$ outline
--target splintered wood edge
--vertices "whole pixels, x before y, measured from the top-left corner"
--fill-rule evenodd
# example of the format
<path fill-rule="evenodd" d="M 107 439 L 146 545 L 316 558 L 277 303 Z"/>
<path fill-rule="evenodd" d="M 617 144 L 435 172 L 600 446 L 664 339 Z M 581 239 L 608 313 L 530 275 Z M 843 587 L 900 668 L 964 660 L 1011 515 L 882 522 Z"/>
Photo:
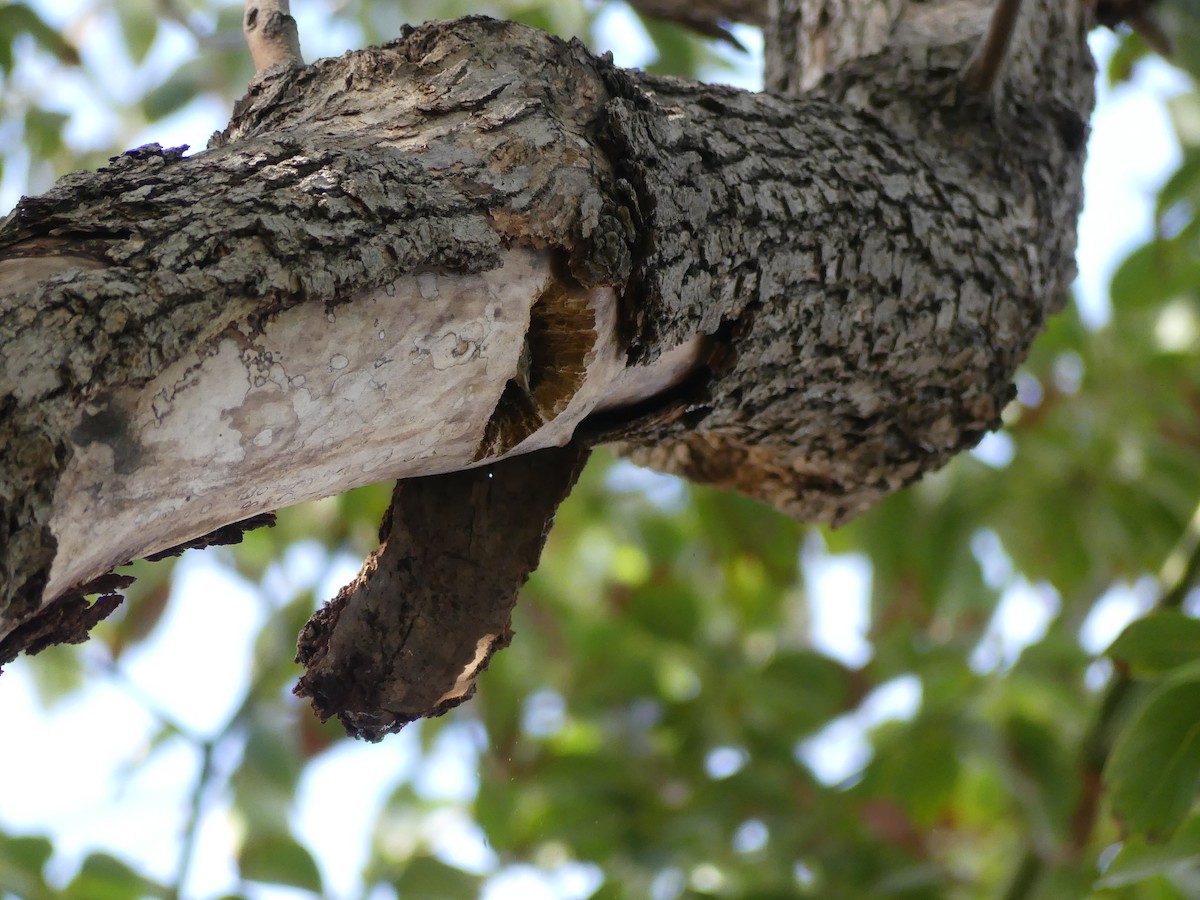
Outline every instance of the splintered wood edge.
<path fill-rule="evenodd" d="M 512 635 L 510 618 L 521 586 L 536 565 L 556 509 L 569 492 L 590 451 L 581 441 L 567 446 L 525 454 L 484 467 L 398 482 L 381 529 L 381 547 L 368 559 L 358 576 L 310 620 L 299 636 L 297 659 L 306 668 L 294 692 L 309 699 L 321 720 L 336 716 L 351 735 L 375 741 L 419 718 L 440 715 L 469 698 L 494 653 L 508 645 Z"/>

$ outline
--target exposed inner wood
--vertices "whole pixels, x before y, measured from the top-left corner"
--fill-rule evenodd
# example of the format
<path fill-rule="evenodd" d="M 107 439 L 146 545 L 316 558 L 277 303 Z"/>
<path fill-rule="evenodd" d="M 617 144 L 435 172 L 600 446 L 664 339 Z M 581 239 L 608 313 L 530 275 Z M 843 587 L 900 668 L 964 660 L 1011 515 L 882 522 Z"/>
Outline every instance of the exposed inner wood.
<path fill-rule="evenodd" d="M 617 337 L 615 299 L 608 289 L 583 290 L 558 284 L 548 251 L 511 250 L 500 268 L 477 275 L 423 273 L 356 296 L 315 319 L 301 306 L 284 311 L 253 335 L 233 328 L 177 362 L 144 387 L 105 395 L 90 403 L 71 432 L 77 448 L 58 484 L 51 527 L 59 543 L 45 599 L 125 562 L 175 546 L 236 520 L 379 481 L 437 474 L 496 458 L 520 445 L 520 452 L 565 444 L 586 416 L 602 405 L 643 399 L 671 385 L 688 371 L 696 351 L 687 347 L 629 378 Z M 531 377 L 520 372 L 532 308 L 558 302 L 570 293 L 576 310 L 596 325 L 561 335 L 577 342 L 590 335 L 589 345 L 563 351 L 545 334 L 535 354 L 534 425 L 517 440 L 478 452 L 507 384 Z"/>

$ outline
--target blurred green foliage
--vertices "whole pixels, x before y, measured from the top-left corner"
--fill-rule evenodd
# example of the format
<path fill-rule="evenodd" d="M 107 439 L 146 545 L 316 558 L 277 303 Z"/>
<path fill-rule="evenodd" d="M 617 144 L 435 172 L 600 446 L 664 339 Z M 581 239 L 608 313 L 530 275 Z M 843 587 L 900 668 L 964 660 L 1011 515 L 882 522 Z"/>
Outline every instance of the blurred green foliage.
<path fill-rule="evenodd" d="M 418 898 L 478 897 L 488 873 L 455 865 L 435 840 L 440 815 L 453 810 L 474 821 L 502 868 L 526 864 L 549 873 L 571 860 L 597 866 L 595 897 L 1187 898 L 1200 896 L 1200 662 L 1194 514 L 1200 501 L 1200 91 L 1191 88 L 1170 103 L 1183 161 L 1159 194 L 1157 236 L 1126 259 L 1113 278 L 1111 321 L 1090 331 L 1073 307 L 1053 321 L 1023 370 L 998 455 L 967 456 L 835 533 L 808 529 L 748 500 L 642 475 L 600 451 L 558 517 L 546 553 L 515 614 L 515 643 L 493 661 L 475 700 L 446 717 L 414 726 L 424 759 L 437 757 L 449 735 L 476 748 L 479 786 L 466 798 L 431 797 L 398 772 L 375 822 L 362 888 Z M 55 8 L 0 2 L 0 154 L 6 187 L 37 192 L 66 169 L 88 165 L 208 101 L 228 107 L 251 73 L 239 32 L 241 4 L 216 0 L 98 0 Z M 307 586 L 264 601 L 251 676 L 235 712 L 218 734 L 201 739 L 160 711 L 161 725 L 141 762 L 182 738 L 200 755 L 179 877 L 184 880 L 200 814 L 220 794 L 241 827 L 235 861 L 247 897 L 259 883 L 291 886 L 302 897 L 325 891 L 318 851 L 295 834 L 296 786 L 311 764 L 344 738 L 292 699 L 294 635 L 321 598 Z M 446 0 L 434 3 L 348 1 L 295 5 L 308 58 L 390 38 L 405 21 L 488 11 L 597 43 L 597 23 L 612 3 Z M 321 559 L 368 553 L 389 491 L 381 485 L 296 509 L 217 558 L 269 598 L 272 565 L 300 542 Z M 0 835 L 0 896 L 73 898 L 178 897 L 181 885 L 154 884 L 137 872 L 139 862 L 93 853 L 66 882 L 47 880 L 54 845 L 41 835 Z M 136 567 L 139 579 L 122 610 L 97 633 L 110 677 L 119 679 L 123 654 L 155 634 L 173 592 L 171 562 Z M 830 561 L 856 561 L 869 594 L 863 659 L 834 658 L 813 641 L 814 618 L 855 608 L 854 588 L 817 576 Z M 690 76 L 729 57 L 670 24 L 645 22 L 654 70 Z M 1106 652 L 1080 639 L 1088 621 L 1132 583 L 1158 610 L 1133 622 Z M 77 650 L 57 649 L 25 663 L 47 705 L 82 689 L 87 679 Z M 1162 9 L 1184 69 L 1200 75 L 1200 17 L 1187 0 L 1165 0 Z M 1147 50 L 1127 34 L 1108 68 L 1113 82 L 1128 78 Z M 1015 615 L 1038 619 L 1022 642 L 1005 641 Z M 815 759 L 821 745 L 839 763 L 826 770 Z"/>

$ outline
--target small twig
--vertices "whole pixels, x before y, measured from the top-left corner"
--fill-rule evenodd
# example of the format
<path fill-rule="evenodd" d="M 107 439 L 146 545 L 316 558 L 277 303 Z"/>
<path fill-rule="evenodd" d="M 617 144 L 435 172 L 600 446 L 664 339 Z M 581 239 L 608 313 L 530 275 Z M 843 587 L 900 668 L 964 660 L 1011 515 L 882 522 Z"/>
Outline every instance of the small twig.
<path fill-rule="evenodd" d="M 1160 598 L 1159 607 L 1171 609 L 1181 606 L 1196 579 L 1200 565 L 1200 506 L 1198 506 L 1181 537 L 1162 565 L 1158 577 L 1159 594 Z"/>
<path fill-rule="evenodd" d="M 1148 9 L 1127 16 L 1126 22 L 1135 33 L 1154 51 L 1164 57 L 1171 57 L 1174 52 L 1173 43 L 1159 19 Z"/>
<path fill-rule="evenodd" d="M 102 656 L 95 654 L 84 654 L 85 664 L 97 674 L 105 676 L 115 685 L 155 718 L 163 726 L 196 745 L 202 745 L 206 740 L 175 716 L 131 677 L 117 661 L 108 656 Z"/>
<path fill-rule="evenodd" d="M 1170 57 L 1173 53 L 1173 42 L 1151 7 L 1156 0 L 1097 0 L 1095 7 L 1096 20 L 1098 24 L 1113 28 L 1122 23 L 1127 25 L 1154 51 L 1165 57 Z"/>
<path fill-rule="evenodd" d="M 1018 866 L 1011 882 L 1003 895 L 1004 900 L 1024 900 L 1033 896 L 1044 869 L 1044 863 L 1040 855 L 1031 848 L 1027 848 Z"/>
<path fill-rule="evenodd" d="M 303 65 L 296 21 L 290 14 L 289 0 L 245 0 L 243 29 L 258 75 L 276 69 L 299 67 Z"/>
<path fill-rule="evenodd" d="M 167 900 L 180 900 L 195 852 L 203 810 L 203 803 L 212 777 L 215 742 L 206 741 L 200 744 L 201 756 L 201 767 L 189 801 L 188 821 L 185 827 L 183 844 L 174 882 Z"/>
<path fill-rule="evenodd" d="M 997 0 L 986 32 L 981 39 L 963 75 L 963 83 L 970 89 L 981 92 L 989 91 L 995 83 L 1006 57 L 1021 5 L 1021 0 Z"/>

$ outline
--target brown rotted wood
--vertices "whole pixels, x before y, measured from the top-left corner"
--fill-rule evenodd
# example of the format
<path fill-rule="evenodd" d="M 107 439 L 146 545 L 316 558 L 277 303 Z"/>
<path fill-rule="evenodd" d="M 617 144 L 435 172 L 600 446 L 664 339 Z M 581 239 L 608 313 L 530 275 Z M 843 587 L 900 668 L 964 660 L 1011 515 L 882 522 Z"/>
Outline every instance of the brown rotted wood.
<path fill-rule="evenodd" d="M 589 451 L 577 441 L 568 446 L 526 454 L 476 469 L 398 482 L 381 529 L 381 545 L 354 580 L 308 622 L 299 639 L 297 661 L 306 666 L 295 693 L 309 698 L 322 721 L 336 715 L 351 735 L 375 741 L 418 718 L 440 715 L 473 695 L 476 680 L 496 651 L 508 645 L 512 635 L 510 620 L 519 589 L 536 566 L 556 509 L 574 484 Z"/>

